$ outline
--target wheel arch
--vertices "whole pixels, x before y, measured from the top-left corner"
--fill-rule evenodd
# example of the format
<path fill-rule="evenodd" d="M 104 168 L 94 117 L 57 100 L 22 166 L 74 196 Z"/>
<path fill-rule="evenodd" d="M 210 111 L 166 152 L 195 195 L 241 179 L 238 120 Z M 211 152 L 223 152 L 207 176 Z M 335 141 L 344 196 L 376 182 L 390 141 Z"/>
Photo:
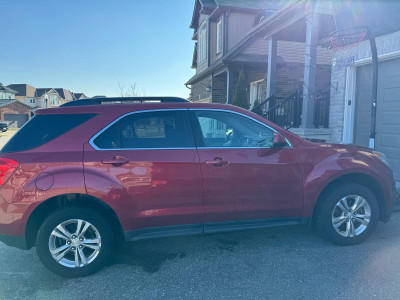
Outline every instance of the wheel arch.
<path fill-rule="evenodd" d="M 89 195 L 76 193 L 64 194 L 53 197 L 46 200 L 36 207 L 30 215 L 27 221 L 25 229 L 25 234 L 27 249 L 31 248 L 35 245 L 37 233 L 41 225 L 49 214 L 58 209 L 64 207 L 78 206 L 91 209 L 102 215 L 107 221 L 109 221 L 115 236 L 118 244 L 124 242 L 123 228 L 117 215 L 113 209 L 105 202 L 95 197 Z"/>
<path fill-rule="evenodd" d="M 371 190 L 375 195 L 378 201 L 379 208 L 380 214 L 380 220 L 384 220 L 386 209 L 384 192 L 381 186 L 377 180 L 372 176 L 367 174 L 361 173 L 350 173 L 338 177 L 329 182 L 322 190 L 319 195 L 314 206 L 312 218 L 313 222 L 315 221 L 320 209 L 324 199 L 327 193 L 334 188 L 338 187 L 338 186 L 350 183 L 356 183 L 364 186 Z"/>

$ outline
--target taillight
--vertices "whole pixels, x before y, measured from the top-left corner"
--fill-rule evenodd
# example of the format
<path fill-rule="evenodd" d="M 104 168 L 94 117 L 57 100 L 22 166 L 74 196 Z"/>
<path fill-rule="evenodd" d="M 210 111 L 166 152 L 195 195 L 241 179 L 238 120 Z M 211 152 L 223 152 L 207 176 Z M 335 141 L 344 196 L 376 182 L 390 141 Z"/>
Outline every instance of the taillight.
<path fill-rule="evenodd" d="M 15 171 L 18 168 L 19 164 L 17 161 L 11 159 L 5 158 L 0 158 L 0 186 L 4 184 L 7 180 L 7 179 L 11 177 L 11 176 Z"/>

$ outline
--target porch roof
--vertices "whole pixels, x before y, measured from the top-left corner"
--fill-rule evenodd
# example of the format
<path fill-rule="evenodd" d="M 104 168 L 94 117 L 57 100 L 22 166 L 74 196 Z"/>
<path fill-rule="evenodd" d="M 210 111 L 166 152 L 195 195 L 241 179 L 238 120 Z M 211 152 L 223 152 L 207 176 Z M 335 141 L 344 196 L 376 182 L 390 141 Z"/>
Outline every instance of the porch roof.
<path fill-rule="evenodd" d="M 206 69 L 192 77 L 185 85 L 190 85 L 202 79 L 213 72 L 217 68 L 224 64 L 237 63 L 239 62 L 244 63 L 267 63 L 267 52 L 265 56 L 255 55 L 249 55 L 243 56 L 241 53 L 242 50 L 256 39 L 261 37 L 267 39 L 274 35 L 279 34 L 282 40 L 305 41 L 305 23 L 300 21 L 307 16 L 311 12 L 316 10 L 321 13 L 330 14 L 330 10 L 323 6 L 315 6 L 315 7 L 308 5 L 308 0 L 291 0 L 281 7 L 274 13 L 268 16 L 264 21 L 257 25 L 235 46 L 226 53 L 218 60 L 211 65 Z M 329 26 L 321 26 L 320 32 L 321 36 L 326 36 L 328 32 L 332 31 Z M 215 0 L 218 1 L 226 1 L 224 0 Z"/>

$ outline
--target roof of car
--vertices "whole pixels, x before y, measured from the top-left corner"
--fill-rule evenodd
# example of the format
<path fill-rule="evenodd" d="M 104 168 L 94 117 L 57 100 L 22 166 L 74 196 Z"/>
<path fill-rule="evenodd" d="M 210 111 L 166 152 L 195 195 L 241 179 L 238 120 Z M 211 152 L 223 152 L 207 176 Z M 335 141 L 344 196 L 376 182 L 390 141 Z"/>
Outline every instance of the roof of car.
<path fill-rule="evenodd" d="M 115 113 L 127 113 L 135 111 L 145 111 L 149 110 L 170 109 L 224 109 L 238 111 L 242 111 L 242 109 L 232 105 L 225 104 L 205 103 L 183 102 L 173 102 L 171 103 L 114 103 L 93 105 L 73 106 L 66 106 L 54 108 L 40 109 L 36 110 L 34 114 L 63 114 L 86 113 L 106 113 L 110 112 Z"/>

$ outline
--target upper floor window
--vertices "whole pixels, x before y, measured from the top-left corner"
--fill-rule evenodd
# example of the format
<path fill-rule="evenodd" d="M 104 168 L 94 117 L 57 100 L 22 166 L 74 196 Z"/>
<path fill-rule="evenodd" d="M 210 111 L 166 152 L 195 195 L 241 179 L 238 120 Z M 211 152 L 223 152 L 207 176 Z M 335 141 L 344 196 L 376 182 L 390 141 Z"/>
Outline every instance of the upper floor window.
<path fill-rule="evenodd" d="M 222 50 L 223 38 L 222 21 L 220 20 L 217 24 L 217 33 L 216 46 L 216 50 L 217 54 L 221 52 Z"/>
<path fill-rule="evenodd" d="M 186 111 L 156 111 L 152 112 L 134 113 L 123 118 L 107 129 L 94 139 L 94 144 L 101 149 L 134 149 L 181 148 L 194 147 L 193 138 L 191 134 L 188 116 Z"/>
<path fill-rule="evenodd" d="M 201 62 L 206 58 L 207 52 L 206 54 L 207 48 L 207 28 L 205 23 L 203 23 L 200 28 L 199 33 L 198 52 L 198 61 Z"/>

